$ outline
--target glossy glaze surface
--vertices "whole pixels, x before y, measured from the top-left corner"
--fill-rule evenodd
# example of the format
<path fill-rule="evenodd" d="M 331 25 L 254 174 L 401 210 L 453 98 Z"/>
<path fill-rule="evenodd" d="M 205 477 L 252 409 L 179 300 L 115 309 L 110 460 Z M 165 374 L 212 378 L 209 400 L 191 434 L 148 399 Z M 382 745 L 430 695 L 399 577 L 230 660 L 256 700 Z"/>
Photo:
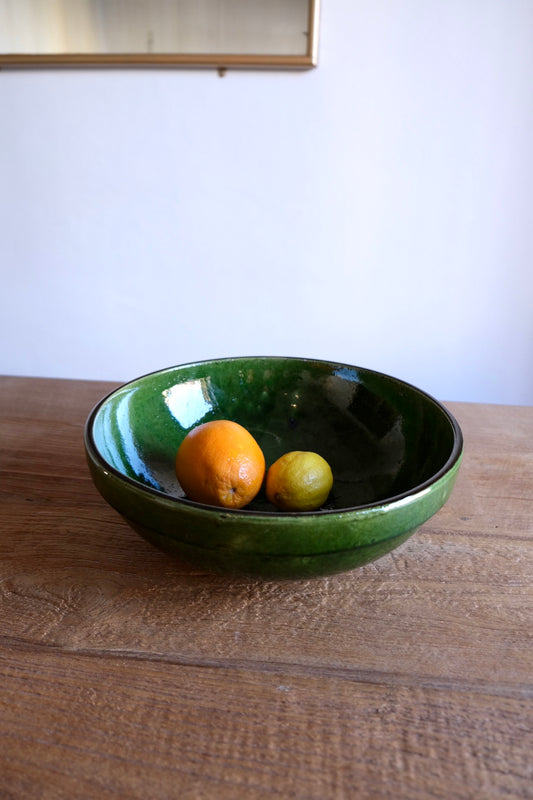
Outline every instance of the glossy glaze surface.
<path fill-rule="evenodd" d="M 453 486 L 463 448 L 459 426 L 445 408 L 423 392 L 399 380 L 367 369 L 314 360 L 259 357 L 211 361 L 174 367 L 133 380 L 103 400 L 92 412 L 86 424 L 85 445 L 92 478 L 104 498 L 126 518 L 135 530 L 161 548 L 210 569 L 275 577 L 303 577 L 347 570 L 376 558 L 398 545 L 444 504 Z M 174 456 L 183 437 L 193 426 L 215 418 L 230 418 L 247 427 L 261 445 L 268 465 L 285 452 L 296 449 L 317 451 L 330 463 L 334 477 L 333 490 L 325 507 L 317 512 L 290 514 L 275 511 L 262 492 L 245 511 L 225 511 L 187 501 L 174 475 Z"/>

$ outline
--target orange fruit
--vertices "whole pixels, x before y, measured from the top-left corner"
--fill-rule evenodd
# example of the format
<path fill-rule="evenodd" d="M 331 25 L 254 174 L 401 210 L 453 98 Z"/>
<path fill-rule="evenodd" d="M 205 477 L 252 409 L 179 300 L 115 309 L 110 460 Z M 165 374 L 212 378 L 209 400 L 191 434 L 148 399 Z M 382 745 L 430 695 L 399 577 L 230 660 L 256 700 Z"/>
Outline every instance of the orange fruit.
<path fill-rule="evenodd" d="M 291 451 L 283 455 L 269 467 L 266 478 L 265 490 L 268 500 L 279 509 L 285 511 L 311 511 L 320 508 L 326 501 L 333 485 L 333 477 L 331 469 L 326 460 L 316 453 L 305 451 Z"/>
<path fill-rule="evenodd" d="M 251 502 L 261 488 L 265 473 L 265 459 L 262 451 L 255 439 L 243 426 L 228 420 L 214 420 L 200 425 L 190 431 L 181 443 L 176 456 L 175 467 L 178 480 L 187 497 L 193 501 L 234 509 L 241 508 Z"/>

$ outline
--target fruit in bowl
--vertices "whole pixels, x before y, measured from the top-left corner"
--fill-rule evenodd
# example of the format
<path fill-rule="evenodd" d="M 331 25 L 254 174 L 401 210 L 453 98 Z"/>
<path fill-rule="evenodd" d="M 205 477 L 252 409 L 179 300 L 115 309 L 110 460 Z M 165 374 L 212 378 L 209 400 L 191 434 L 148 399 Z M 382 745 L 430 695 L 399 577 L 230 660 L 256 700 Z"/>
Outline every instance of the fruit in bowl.
<path fill-rule="evenodd" d="M 247 357 L 212 360 L 170 367 L 132 380 L 102 399 L 90 413 L 85 428 L 85 448 L 92 479 L 105 500 L 121 514 L 134 530 L 162 550 L 209 570 L 268 578 L 301 578 L 331 574 L 360 566 L 393 550 L 442 507 L 450 495 L 460 465 L 463 443 L 460 427 L 445 407 L 420 389 L 380 372 L 335 362 L 285 357 Z M 333 482 L 325 498 L 315 510 L 282 510 L 273 503 L 265 480 L 253 498 L 240 508 L 222 507 L 206 496 L 191 500 L 176 473 L 177 454 L 189 433 L 209 422 L 222 420 L 239 424 L 253 439 L 264 456 L 266 474 L 280 458 L 295 451 L 317 454 L 330 466 Z"/>
<path fill-rule="evenodd" d="M 326 460 L 316 453 L 304 451 L 292 451 L 283 455 L 271 465 L 266 476 L 265 493 L 270 502 L 280 510 L 291 511 L 313 511 L 319 509 L 327 500 L 333 486 L 333 475 L 330 467 Z"/>
<path fill-rule="evenodd" d="M 265 473 L 265 460 L 263 452 L 251 434 L 241 424 L 228 420 L 212 420 L 193 428 L 180 444 L 175 461 L 176 476 L 187 497 L 192 500 L 212 505 L 235 509 L 242 508 L 251 502 L 258 493 L 262 485 Z"/>

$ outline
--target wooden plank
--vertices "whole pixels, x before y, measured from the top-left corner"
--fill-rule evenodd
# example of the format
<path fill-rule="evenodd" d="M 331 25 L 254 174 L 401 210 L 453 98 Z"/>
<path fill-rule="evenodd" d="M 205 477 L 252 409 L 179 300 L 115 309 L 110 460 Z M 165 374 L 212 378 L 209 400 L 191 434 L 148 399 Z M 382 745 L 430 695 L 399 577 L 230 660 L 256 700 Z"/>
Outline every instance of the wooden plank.
<path fill-rule="evenodd" d="M 360 682 L 347 676 L 329 678 L 206 667 L 200 669 L 159 662 L 69 655 L 44 651 L 17 652 L 0 665 L 2 745 L 0 759 L 3 792 L 6 797 L 101 798 L 254 798 L 289 797 L 307 800 L 330 798 L 407 798 L 411 800 L 507 797 L 531 798 L 531 732 L 533 728 L 532 708 L 515 699 L 460 692 Z"/>

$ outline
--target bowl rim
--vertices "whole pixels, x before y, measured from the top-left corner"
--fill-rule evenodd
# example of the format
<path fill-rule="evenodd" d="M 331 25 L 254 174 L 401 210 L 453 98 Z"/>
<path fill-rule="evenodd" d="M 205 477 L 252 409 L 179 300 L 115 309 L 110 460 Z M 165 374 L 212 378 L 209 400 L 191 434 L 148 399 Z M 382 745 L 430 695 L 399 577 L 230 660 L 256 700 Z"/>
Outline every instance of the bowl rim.
<path fill-rule="evenodd" d="M 461 460 L 464 447 L 464 437 L 460 426 L 453 414 L 439 401 L 426 391 L 409 382 L 379 370 L 321 358 L 290 356 L 230 356 L 187 362 L 153 370 L 122 383 L 107 393 L 94 405 L 87 418 L 84 427 L 84 440 L 86 451 L 96 464 L 133 489 L 164 500 L 179 507 L 246 517 L 270 518 L 303 518 L 345 515 L 349 513 L 378 509 L 405 502 L 425 492 L 451 471 Z M 419 395 L 434 405 L 448 419 L 453 435 L 453 444 L 450 454 L 440 469 L 423 482 L 401 493 L 372 502 L 347 507 L 300 512 L 283 511 L 277 510 L 232 509 L 197 502 L 184 497 L 177 497 L 126 475 L 111 464 L 103 457 L 95 442 L 93 433 L 96 416 L 105 403 L 118 393 L 139 382 L 148 378 L 177 370 L 227 362 L 250 361 L 276 361 L 276 360 L 333 366 L 339 369 L 344 368 L 373 375 L 393 382 Z"/>

